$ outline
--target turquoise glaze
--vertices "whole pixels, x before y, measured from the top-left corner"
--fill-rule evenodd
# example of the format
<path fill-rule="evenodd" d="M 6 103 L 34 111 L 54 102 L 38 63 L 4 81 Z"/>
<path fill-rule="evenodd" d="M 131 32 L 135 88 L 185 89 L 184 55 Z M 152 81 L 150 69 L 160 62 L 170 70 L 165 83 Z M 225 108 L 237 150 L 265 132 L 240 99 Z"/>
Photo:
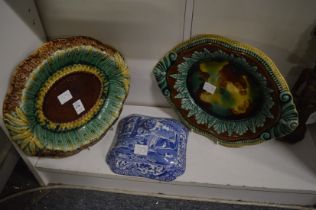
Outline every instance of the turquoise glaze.
<path fill-rule="evenodd" d="M 248 45 L 244 44 L 216 35 L 201 35 L 178 45 L 159 61 L 155 67 L 153 73 L 162 92 L 174 108 L 183 122 L 194 131 L 210 138 L 225 146 L 238 146 L 259 143 L 274 138 L 281 137 L 293 131 L 298 126 L 298 116 L 292 96 L 286 82 L 273 62 L 261 51 Z M 214 91 L 206 91 L 204 84 L 209 85 Z"/>

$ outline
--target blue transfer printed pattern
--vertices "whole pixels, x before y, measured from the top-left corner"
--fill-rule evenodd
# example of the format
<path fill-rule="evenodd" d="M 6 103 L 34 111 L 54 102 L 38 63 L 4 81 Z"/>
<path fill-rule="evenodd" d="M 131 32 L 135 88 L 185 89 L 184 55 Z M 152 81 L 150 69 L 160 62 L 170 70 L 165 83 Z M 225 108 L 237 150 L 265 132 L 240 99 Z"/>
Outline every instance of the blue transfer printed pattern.
<path fill-rule="evenodd" d="M 119 122 L 114 146 L 108 154 L 106 160 L 112 171 L 115 173 L 123 175 L 144 177 L 162 181 L 171 181 L 184 173 L 186 162 L 186 149 L 188 130 L 186 127 L 176 120 L 164 118 L 156 118 L 140 115 L 130 115 Z M 140 153 L 136 150 L 133 150 L 140 145 L 144 145 L 142 147 L 148 149 L 148 153 L 146 150 Z"/>

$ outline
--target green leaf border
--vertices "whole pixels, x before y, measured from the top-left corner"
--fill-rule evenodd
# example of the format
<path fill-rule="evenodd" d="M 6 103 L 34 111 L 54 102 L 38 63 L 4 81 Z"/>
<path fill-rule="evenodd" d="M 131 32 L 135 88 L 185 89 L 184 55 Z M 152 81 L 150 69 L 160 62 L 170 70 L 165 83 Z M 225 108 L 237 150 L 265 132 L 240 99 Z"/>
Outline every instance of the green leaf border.
<path fill-rule="evenodd" d="M 251 46 L 234 41 L 218 35 L 200 35 L 178 45 L 159 61 L 157 65 L 154 68 L 153 73 L 162 92 L 176 111 L 182 122 L 194 131 L 214 140 L 219 143 L 226 146 L 233 146 L 233 147 L 258 143 L 275 138 L 284 136 L 293 131 L 298 125 L 298 115 L 292 96 L 284 78 L 270 58 L 261 51 Z M 231 142 L 218 139 L 209 132 L 201 130 L 192 125 L 183 118 L 178 109 L 172 102 L 170 98 L 170 89 L 169 89 L 166 76 L 169 68 L 174 64 L 177 59 L 177 54 L 192 47 L 205 44 L 217 44 L 229 49 L 249 55 L 257 59 L 264 66 L 272 80 L 274 81 L 278 89 L 281 108 L 280 118 L 276 124 L 261 134 L 259 138 L 255 139 L 247 139 Z M 174 77 L 183 81 L 176 82 L 175 87 L 180 93 L 176 97 L 181 98 L 181 109 L 189 110 L 189 116 L 194 116 L 199 123 L 204 124 L 220 133 L 224 132 L 233 133 L 231 130 L 238 128 L 237 132 L 242 133 L 246 129 L 250 129 L 255 132 L 254 127 L 260 126 L 264 120 L 265 117 L 271 117 L 269 109 L 272 107 L 267 104 L 265 105 L 263 110 L 261 111 L 258 119 L 249 119 L 247 125 L 235 125 L 240 122 L 231 122 L 223 121 L 209 115 L 196 105 L 190 95 L 183 80 L 186 75 L 189 68 L 196 59 L 195 56 L 201 57 L 206 56 L 210 56 L 208 51 L 199 52 L 190 58 L 186 58 L 186 62 L 184 62 L 178 66 L 178 74 L 172 75 Z M 270 100 L 269 93 L 270 89 L 265 85 L 263 86 L 267 91 L 265 97 L 269 102 Z M 256 78 L 263 84 L 265 83 L 259 74 L 255 74 Z M 224 55 L 229 57 L 232 55 Z"/>
<path fill-rule="evenodd" d="M 68 154 L 75 153 L 98 140 L 112 125 L 118 117 L 121 111 L 124 101 L 128 94 L 130 77 L 129 76 L 127 66 L 118 52 L 112 56 L 94 47 L 85 45 L 64 50 L 59 50 L 53 53 L 50 58 L 41 63 L 37 68 L 33 70 L 23 90 L 20 106 L 10 113 L 5 113 L 4 118 L 5 124 L 13 140 L 26 154 L 40 156 L 50 156 L 57 153 L 59 157 Z M 92 65 L 100 70 L 104 76 L 107 88 L 104 89 L 104 94 L 105 100 L 103 105 L 95 116 L 84 125 L 80 127 L 64 131 L 59 131 L 42 126 L 38 121 L 37 115 L 36 104 L 37 94 L 44 83 L 49 80 L 50 76 L 60 69 L 66 66 L 75 63 L 82 63 L 88 65 Z"/>

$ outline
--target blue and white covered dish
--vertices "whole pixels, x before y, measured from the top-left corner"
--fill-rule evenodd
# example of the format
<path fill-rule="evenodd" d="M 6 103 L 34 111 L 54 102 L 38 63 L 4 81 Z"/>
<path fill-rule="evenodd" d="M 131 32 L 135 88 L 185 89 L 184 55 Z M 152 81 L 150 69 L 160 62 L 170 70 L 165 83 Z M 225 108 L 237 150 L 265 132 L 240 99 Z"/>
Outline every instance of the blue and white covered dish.
<path fill-rule="evenodd" d="M 186 149 L 188 133 L 188 129 L 177 120 L 164 118 L 157 118 L 140 115 L 131 115 L 122 119 L 119 123 L 116 136 L 114 140 L 114 145 L 108 154 L 106 159 L 107 163 L 113 172 L 119 174 L 123 175 L 144 177 L 162 181 L 171 181 L 184 173 L 186 164 Z"/>

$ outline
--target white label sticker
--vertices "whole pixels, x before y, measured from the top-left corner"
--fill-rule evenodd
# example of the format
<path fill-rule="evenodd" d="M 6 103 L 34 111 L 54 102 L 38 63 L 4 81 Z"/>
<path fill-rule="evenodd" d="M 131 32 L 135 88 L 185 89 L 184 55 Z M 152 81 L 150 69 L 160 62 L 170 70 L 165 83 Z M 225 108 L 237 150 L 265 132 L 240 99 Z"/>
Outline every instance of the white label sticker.
<path fill-rule="evenodd" d="M 216 86 L 212 85 L 211 83 L 205 82 L 203 86 L 203 90 L 204 90 L 212 94 L 214 94 L 215 90 L 216 90 Z"/>
<path fill-rule="evenodd" d="M 75 110 L 78 115 L 84 111 L 85 111 L 85 109 L 80 99 L 78 100 L 72 104 Z"/>
<path fill-rule="evenodd" d="M 57 96 L 58 99 L 61 105 L 65 104 L 66 102 L 73 98 L 70 91 L 68 90 L 65 91 L 61 94 Z"/>
<path fill-rule="evenodd" d="M 134 150 L 134 154 L 147 156 L 148 152 L 148 146 L 146 145 L 135 144 Z"/>

